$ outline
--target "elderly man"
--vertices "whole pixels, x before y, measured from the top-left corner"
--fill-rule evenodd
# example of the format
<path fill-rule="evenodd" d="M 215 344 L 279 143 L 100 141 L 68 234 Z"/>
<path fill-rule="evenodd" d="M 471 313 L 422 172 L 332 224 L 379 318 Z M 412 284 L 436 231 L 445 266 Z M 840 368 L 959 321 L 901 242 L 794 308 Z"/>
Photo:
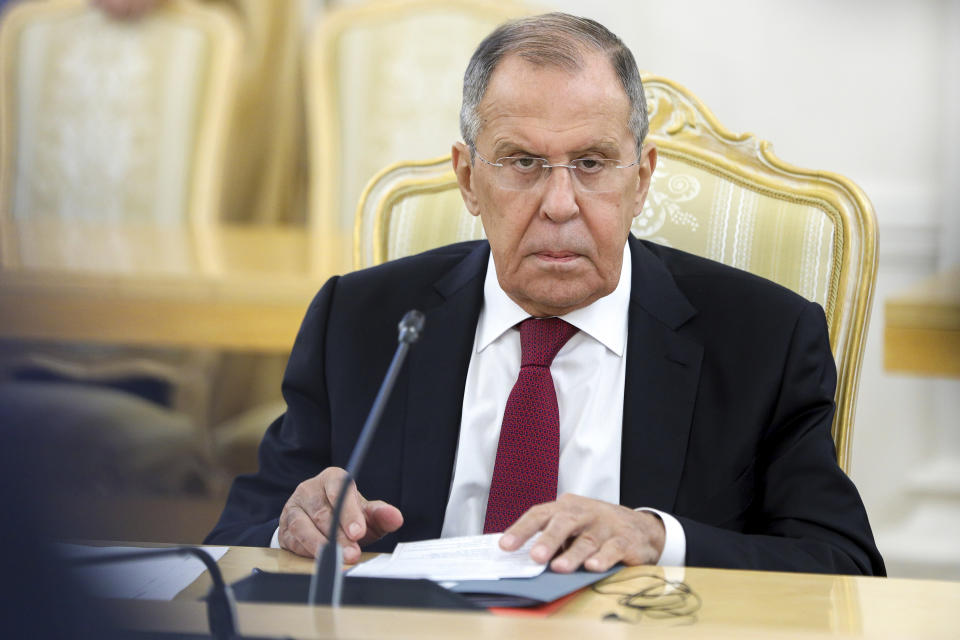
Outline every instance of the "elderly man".
<path fill-rule="evenodd" d="M 313 301 L 299 333 L 282 386 L 289 410 L 264 436 L 258 474 L 238 478 L 210 542 L 278 546 L 309 556 L 337 534 L 348 562 L 358 560 L 361 547 L 386 550 L 398 541 L 506 530 L 500 545 L 511 551 L 540 531 L 530 554 L 558 571 L 604 570 L 617 562 L 880 574 L 884 571 L 857 491 L 837 465 L 830 430 L 836 376 L 821 307 L 749 274 L 629 236 L 631 221 L 641 210 L 658 156 L 645 140 L 647 121 L 643 91 L 633 56 L 618 38 L 594 21 L 551 13 L 502 25 L 479 45 L 465 74 L 461 125 L 464 142 L 453 146 L 453 163 L 467 209 L 482 220 L 489 242 L 461 243 L 330 280 Z M 402 374 L 366 463 L 348 497 L 340 530 L 330 531 L 330 514 L 351 449 L 394 349 L 395 323 L 408 307 L 426 312 L 426 330 Z"/>

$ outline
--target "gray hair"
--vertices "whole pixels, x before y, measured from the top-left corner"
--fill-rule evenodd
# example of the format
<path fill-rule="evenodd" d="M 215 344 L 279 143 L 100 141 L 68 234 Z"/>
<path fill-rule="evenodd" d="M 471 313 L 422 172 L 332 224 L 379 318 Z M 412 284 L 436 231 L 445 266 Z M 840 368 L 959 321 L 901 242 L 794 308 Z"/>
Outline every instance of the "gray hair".
<path fill-rule="evenodd" d="M 506 55 L 517 55 L 534 64 L 555 66 L 573 72 L 582 68 L 584 52 L 592 50 L 606 54 L 622 85 L 631 105 L 629 126 L 634 135 L 638 158 L 648 130 L 648 119 L 644 91 L 634 57 L 630 51 L 618 37 L 596 21 L 561 13 L 551 13 L 515 20 L 501 25 L 482 41 L 472 56 L 464 76 L 462 105 L 460 115 L 461 135 L 473 155 L 475 142 L 481 127 L 481 121 L 477 111 L 496 66 Z"/>

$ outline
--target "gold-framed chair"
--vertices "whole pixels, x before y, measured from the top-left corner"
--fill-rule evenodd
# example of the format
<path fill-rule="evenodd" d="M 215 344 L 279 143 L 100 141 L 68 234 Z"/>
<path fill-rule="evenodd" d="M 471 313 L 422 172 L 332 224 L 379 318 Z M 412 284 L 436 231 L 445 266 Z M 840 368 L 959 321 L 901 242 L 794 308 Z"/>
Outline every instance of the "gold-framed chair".
<path fill-rule="evenodd" d="M 45 0 L 8 5 L 0 23 L 0 270 L 30 270 L 55 280 L 60 269 L 102 271 L 136 278 L 150 261 L 148 276 L 191 269 L 208 273 L 217 270 L 216 248 L 207 232 L 219 217 L 226 141 L 235 91 L 241 32 L 228 11 L 191 0 L 167 0 L 142 19 L 128 22 L 111 19 L 86 0 Z M 57 420 L 75 417 L 79 426 L 97 422 L 115 433 L 123 427 L 162 430 L 179 442 L 201 445 L 206 437 L 208 392 L 215 353 L 52 343 L 7 341 L 0 345 L 0 381 L 6 386 L 7 398 L 31 398 L 34 406 L 70 403 L 79 412 L 62 411 Z M 149 260 L 133 255 L 121 239 L 128 228 L 154 237 L 159 245 L 181 228 L 193 247 L 190 256 L 159 250 Z M 170 387 L 164 406 L 168 412 L 134 394 L 119 398 L 116 388 L 131 379 L 148 379 Z M 80 383 L 73 388 L 52 380 Z"/>
<path fill-rule="evenodd" d="M 852 181 L 831 172 L 799 169 L 775 157 L 771 144 L 748 134 L 734 134 L 720 124 L 707 107 L 689 91 L 667 78 L 643 75 L 650 117 L 649 141 L 658 146 L 659 160 L 643 211 L 633 222 L 634 235 L 698 254 L 764 276 L 820 304 L 825 310 L 838 377 L 833 435 L 841 468 L 850 469 L 852 432 L 856 395 L 877 268 L 877 235 L 874 208 L 864 193 Z M 363 268 L 453 242 L 484 237 L 479 220 L 466 212 L 448 156 L 420 162 L 403 162 L 387 167 L 369 182 L 360 199 L 355 218 L 354 267 Z"/>
<path fill-rule="evenodd" d="M 375 0 L 356 6 L 335 9 L 319 17 L 309 37 L 305 55 L 309 172 L 308 220 L 319 263 L 315 268 L 324 274 L 349 270 L 354 207 L 365 183 L 382 166 L 402 159 L 438 155 L 448 150 L 450 142 L 458 135 L 458 112 L 462 74 L 475 47 L 496 26 L 509 19 L 532 13 L 529 6 L 510 0 Z"/>
<path fill-rule="evenodd" d="M 200 230 L 218 217 L 226 137 L 236 82 L 236 61 L 239 54 L 239 31 L 227 11 L 187 0 L 168 0 L 146 17 L 131 24 L 110 19 L 85 0 L 46 0 L 10 5 L 0 25 L 0 237 L 0 267 L 9 268 L 20 265 L 17 220 L 44 218 L 75 226 L 130 223 L 167 227 L 187 224 Z"/>

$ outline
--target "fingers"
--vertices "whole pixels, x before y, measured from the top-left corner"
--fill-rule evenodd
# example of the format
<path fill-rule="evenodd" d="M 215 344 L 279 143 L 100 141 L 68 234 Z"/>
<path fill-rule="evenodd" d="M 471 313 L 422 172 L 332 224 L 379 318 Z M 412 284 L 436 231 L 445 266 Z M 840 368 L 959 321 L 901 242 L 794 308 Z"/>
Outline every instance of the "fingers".
<path fill-rule="evenodd" d="M 278 539 L 282 547 L 300 555 L 311 557 L 334 535 L 342 548 L 344 561 L 351 564 L 359 561 L 361 552 L 360 545 L 371 542 L 400 527 L 403 521 L 402 515 L 396 508 L 382 501 L 366 502 L 352 481 L 347 487 L 339 525 L 336 532 L 331 531 L 334 509 L 347 472 L 340 468 L 330 467 L 315 477 L 301 483 L 294 492 L 284 507 L 280 518 Z"/>
<path fill-rule="evenodd" d="M 551 507 L 554 503 L 537 505 L 529 509 L 512 525 L 505 530 L 499 544 L 501 548 L 507 551 L 515 551 L 525 544 L 532 536 L 543 529 L 553 515 L 553 511 Z"/>
<path fill-rule="evenodd" d="M 603 542 L 599 541 L 602 536 L 599 531 L 588 530 L 574 538 L 566 551 L 554 558 L 550 564 L 551 569 L 560 573 L 568 573 L 574 571 L 586 562 L 589 558 L 592 563 L 594 553 L 599 551 Z M 589 566 L 585 566 L 589 571 L 593 568 Z M 612 538 L 606 542 L 612 542 Z"/>
<path fill-rule="evenodd" d="M 282 547 L 300 555 L 314 557 L 318 551 L 334 534 L 331 529 L 334 506 L 346 473 L 342 468 L 328 468 L 320 474 L 301 483 L 293 493 L 281 512 L 278 539 Z M 351 502 L 351 493 L 357 494 L 355 486 L 350 484 L 341 521 L 348 527 L 356 518 L 354 511 L 359 511 L 358 497 L 354 495 Z M 355 557 L 359 558 L 359 546 L 345 533 L 345 529 L 342 525 L 335 533 L 344 550 L 344 558 L 348 561 Z"/>
<path fill-rule="evenodd" d="M 402 513 L 395 507 L 383 501 L 365 501 L 364 508 L 364 513 L 366 521 L 367 535 L 360 541 L 363 545 L 374 541 L 389 533 L 396 531 L 403 523 Z"/>
<path fill-rule="evenodd" d="M 296 504 L 289 500 L 281 513 L 279 525 L 278 540 L 281 547 L 304 557 L 315 557 L 319 551 L 329 541 L 326 533 L 318 529 L 313 519 Z M 359 557 L 359 548 L 355 553 Z"/>
<path fill-rule="evenodd" d="M 563 495 L 555 502 L 534 506 L 505 532 L 500 546 L 507 551 L 516 550 L 539 530 L 541 534 L 531 550 L 531 559 L 541 563 L 549 562 L 552 570 L 562 573 L 572 572 L 581 566 L 591 571 L 605 571 L 618 562 L 634 565 L 657 563 L 662 548 L 663 526 L 659 518 L 649 513 L 637 512 L 621 506 L 573 495 Z"/>
<path fill-rule="evenodd" d="M 355 483 L 351 481 L 347 487 L 347 491 L 340 518 L 340 524 L 338 536 L 342 544 L 358 541 L 366 534 L 366 520 L 363 508 L 363 499 L 356 487 Z M 328 468 L 317 477 L 322 480 L 322 489 L 323 493 L 316 496 L 318 512 L 327 527 L 332 519 L 334 509 L 343 486 L 343 481 L 347 474 L 342 468 Z"/>
<path fill-rule="evenodd" d="M 583 562 L 584 568 L 590 571 L 601 572 L 606 571 L 612 567 L 617 563 L 622 561 L 626 564 L 630 565 L 641 564 L 655 564 L 657 559 L 651 559 L 647 561 L 640 561 L 634 562 L 630 561 L 633 555 L 628 546 L 628 541 L 623 537 L 614 537 L 603 543 L 599 550 Z"/>
<path fill-rule="evenodd" d="M 549 505 L 549 518 L 530 553 L 535 561 L 545 563 L 566 547 L 566 551 L 551 562 L 551 568 L 558 572 L 569 572 L 578 568 L 586 558 L 598 549 L 600 544 L 599 539 L 605 538 L 606 521 L 597 515 L 597 506 L 603 503 L 576 496 L 564 496 Z"/>
<path fill-rule="evenodd" d="M 510 527 L 505 531 L 500 543 L 501 548 L 508 551 L 513 551 L 519 548 L 536 533 L 541 533 L 531 550 L 531 558 L 544 565 L 564 546 L 571 537 L 579 533 L 590 520 L 590 514 L 584 511 L 583 506 L 570 498 L 588 499 L 565 495 L 556 501 L 534 506 L 526 512 Z"/>

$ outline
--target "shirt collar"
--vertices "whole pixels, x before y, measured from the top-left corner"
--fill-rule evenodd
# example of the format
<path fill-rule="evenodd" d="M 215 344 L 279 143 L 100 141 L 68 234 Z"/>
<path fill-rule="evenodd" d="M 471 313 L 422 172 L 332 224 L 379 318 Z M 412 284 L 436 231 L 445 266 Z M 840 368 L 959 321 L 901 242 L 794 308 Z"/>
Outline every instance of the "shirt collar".
<path fill-rule="evenodd" d="M 632 275 L 632 264 L 629 243 L 624 248 L 620 278 L 614 292 L 597 300 L 588 306 L 566 314 L 562 318 L 599 342 L 618 356 L 623 356 L 627 337 L 629 303 Z M 479 353 L 518 323 L 530 315 L 509 298 L 499 285 L 491 252 L 488 262 L 484 285 L 484 300 L 478 323 L 476 348 Z"/>

